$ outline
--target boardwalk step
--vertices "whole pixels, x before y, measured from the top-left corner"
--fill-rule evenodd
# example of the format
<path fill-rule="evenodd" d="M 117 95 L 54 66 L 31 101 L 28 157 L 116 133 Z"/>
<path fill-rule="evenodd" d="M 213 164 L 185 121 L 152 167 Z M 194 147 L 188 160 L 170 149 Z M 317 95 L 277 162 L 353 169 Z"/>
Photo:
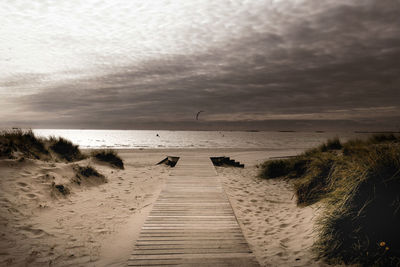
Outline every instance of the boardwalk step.
<path fill-rule="evenodd" d="M 168 156 L 162 160 L 155 165 L 165 164 L 172 167 L 175 167 L 178 161 L 179 161 L 179 157 L 173 156 Z"/>
<path fill-rule="evenodd" d="M 241 164 L 241 163 L 234 160 L 229 157 L 222 156 L 220 157 L 210 157 L 211 160 L 214 166 L 231 166 L 235 167 L 244 168 L 244 164 Z"/>

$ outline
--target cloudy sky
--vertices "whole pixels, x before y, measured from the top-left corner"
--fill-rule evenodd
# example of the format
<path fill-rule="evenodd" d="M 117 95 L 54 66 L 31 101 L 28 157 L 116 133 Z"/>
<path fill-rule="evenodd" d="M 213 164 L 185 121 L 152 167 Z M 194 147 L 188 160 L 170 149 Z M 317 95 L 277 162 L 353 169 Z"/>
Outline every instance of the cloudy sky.
<path fill-rule="evenodd" d="M 1 0 L 0 5 L 0 128 L 16 126 L 44 128 L 195 129 L 327 129 L 398 130 L 400 125 L 400 0 L 154 0 L 150 1 L 102 0 L 54 0 Z M 199 121 L 194 121 L 198 110 L 204 110 Z"/>

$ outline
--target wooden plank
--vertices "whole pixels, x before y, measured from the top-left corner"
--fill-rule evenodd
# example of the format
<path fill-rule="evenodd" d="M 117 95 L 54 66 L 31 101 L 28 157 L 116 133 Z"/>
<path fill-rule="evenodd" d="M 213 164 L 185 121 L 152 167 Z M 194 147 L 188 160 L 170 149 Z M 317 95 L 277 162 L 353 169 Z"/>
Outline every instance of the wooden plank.
<path fill-rule="evenodd" d="M 191 247 L 197 248 L 198 247 L 222 247 L 224 246 L 229 247 L 240 246 L 238 245 L 248 246 L 247 242 L 243 239 L 238 242 L 237 241 L 236 239 L 235 242 L 230 241 L 233 239 L 225 240 L 221 240 L 223 241 L 217 240 L 176 240 L 178 241 L 172 240 L 149 241 L 148 240 L 144 241 L 140 241 L 135 244 L 135 246 L 139 247 L 139 246 L 147 248 L 151 248 L 159 246 L 165 246 L 166 248 L 176 246 L 180 246 L 188 248 Z"/>
<path fill-rule="evenodd" d="M 198 243 L 193 243 L 191 244 L 181 244 L 165 245 L 158 244 L 142 246 L 140 245 L 135 245 L 135 253 L 141 254 L 142 253 L 153 253 L 153 255 L 155 251 L 162 253 L 167 252 L 174 252 L 195 253 L 220 253 L 228 251 L 230 252 L 233 250 L 236 252 L 250 252 L 247 244 L 239 243 L 241 244 L 226 244 L 222 245 L 220 244 L 204 243 L 206 244 Z"/>
<path fill-rule="evenodd" d="M 218 249 L 214 248 L 207 249 L 209 248 L 189 248 L 161 249 L 150 249 L 152 250 L 145 249 L 135 248 L 132 254 L 133 255 L 163 255 L 184 254 L 211 254 L 232 253 L 245 253 L 243 252 L 251 253 L 251 251 L 242 247 L 237 247 L 235 248 L 222 248 Z"/>
<path fill-rule="evenodd" d="M 250 253 L 246 253 L 242 252 L 243 253 L 235 253 L 213 254 L 208 254 L 210 255 L 202 254 L 195 254 L 169 255 L 153 255 L 149 256 L 145 255 L 131 255 L 130 259 L 128 260 L 143 259 L 191 259 L 220 258 L 230 258 L 234 259 L 245 258 L 252 258 L 254 254 Z"/>

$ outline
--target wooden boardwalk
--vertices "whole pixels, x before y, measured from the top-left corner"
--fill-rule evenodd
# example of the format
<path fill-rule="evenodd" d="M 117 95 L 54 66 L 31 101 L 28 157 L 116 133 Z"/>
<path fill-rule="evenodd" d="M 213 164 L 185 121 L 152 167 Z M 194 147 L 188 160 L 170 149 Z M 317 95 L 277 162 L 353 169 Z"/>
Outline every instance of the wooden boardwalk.
<path fill-rule="evenodd" d="M 127 266 L 259 266 L 246 241 L 243 236 L 229 201 L 222 187 L 210 158 L 200 158 L 193 156 L 187 156 L 180 159 L 167 180 L 166 185 L 154 205 L 152 210 L 144 224 Z"/>

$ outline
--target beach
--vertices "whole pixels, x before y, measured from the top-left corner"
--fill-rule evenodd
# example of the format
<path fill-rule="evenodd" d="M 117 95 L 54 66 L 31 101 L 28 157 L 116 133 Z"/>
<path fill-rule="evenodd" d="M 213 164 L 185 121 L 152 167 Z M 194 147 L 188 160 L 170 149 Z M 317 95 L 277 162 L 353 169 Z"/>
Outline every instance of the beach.
<path fill-rule="evenodd" d="M 64 196 L 50 189 L 53 181 L 65 183 L 74 176 L 73 167 L 74 163 L 48 162 L 29 159 L 22 161 L 4 159 L 0 160 L 1 219 L 0 264 L 7 266 L 126 266 L 129 257 L 142 225 L 169 176 L 170 166 L 155 164 L 168 156 L 177 156 L 194 155 L 207 157 L 214 156 L 228 156 L 244 164 L 246 168 L 216 167 L 218 175 L 221 179 L 244 235 L 261 266 L 299 266 L 322 265 L 314 261 L 310 249 L 314 238 L 313 225 L 318 210 L 315 206 L 302 208 L 297 206 L 290 183 L 284 180 L 265 180 L 258 177 L 258 165 L 269 158 L 288 156 L 296 154 L 298 150 L 232 149 L 127 149 L 117 151 L 124 161 L 125 170 L 116 169 L 89 158 L 76 163 L 80 165 L 91 165 L 107 178 L 105 183 L 92 183 L 70 186 L 71 194 Z"/>

